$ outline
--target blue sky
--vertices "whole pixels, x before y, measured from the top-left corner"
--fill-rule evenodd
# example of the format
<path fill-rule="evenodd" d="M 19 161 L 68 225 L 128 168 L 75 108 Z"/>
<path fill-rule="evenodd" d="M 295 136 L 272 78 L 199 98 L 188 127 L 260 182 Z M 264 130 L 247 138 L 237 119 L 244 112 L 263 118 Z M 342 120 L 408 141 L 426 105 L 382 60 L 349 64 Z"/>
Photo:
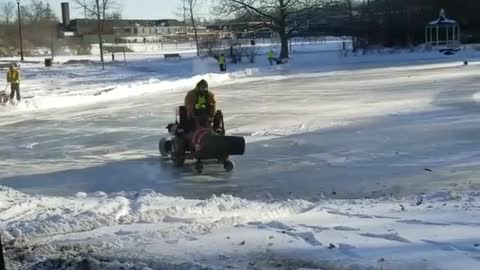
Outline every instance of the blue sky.
<path fill-rule="evenodd" d="M 123 8 L 123 17 L 133 19 L 165 19 L 178 18 L 175 14 L 178 10 L 181 5 L 182 1 L 180 0 L 116 0 Z M 61 17 L 61 13 L 60 2 L 70 2 L 71 14 L 72 19 L 80 17 L 82 13 L 78 10 L 72 2 L 67 0 L 46 0 L 51 4 L 59 18 Z M 29 2 L 29 0 L 22 0 L 22 2 Z"/>

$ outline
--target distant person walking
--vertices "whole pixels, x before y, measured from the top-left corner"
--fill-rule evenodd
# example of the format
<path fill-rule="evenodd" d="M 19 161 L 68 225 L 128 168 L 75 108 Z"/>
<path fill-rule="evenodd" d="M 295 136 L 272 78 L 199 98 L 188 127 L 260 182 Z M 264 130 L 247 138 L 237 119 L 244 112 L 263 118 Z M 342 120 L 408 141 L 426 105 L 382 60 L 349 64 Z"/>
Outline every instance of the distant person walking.
<path fill-rule="evenodd" d="M 218 62 L 220 69 L 221 72 L 226 71 L 226 60 L 224 54 L 221 54 L 218 58 Z"/>
<path fill-rule="evenodd" d="M 12 103 L 16 94 L 16 96 L 17 101 L 21 101 L 20 88 L 20 72 L 15 66 L 11 65 L 7 73 L 7 83 L 10 83 L 11 91 L 10 96 L 10 100 Z"/>
<path fill-rule="evenodd" d="M 275 58 L 275 57 L 274 53 L 272 49 L 270 49 L 267 54 L 268 62 L 269 60 L 270 65 L 273 65 Z"/>

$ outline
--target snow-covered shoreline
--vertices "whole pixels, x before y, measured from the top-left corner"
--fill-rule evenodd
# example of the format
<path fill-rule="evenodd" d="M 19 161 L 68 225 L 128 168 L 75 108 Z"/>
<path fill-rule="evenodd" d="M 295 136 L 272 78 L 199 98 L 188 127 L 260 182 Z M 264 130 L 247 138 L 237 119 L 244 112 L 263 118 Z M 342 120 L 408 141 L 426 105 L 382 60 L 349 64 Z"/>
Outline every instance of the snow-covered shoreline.
<path fill-rule="evenodd" d="M 189 265 L 185 269 L 278 269 L 298 269 L 302 267 L 313 269 L 423 269 L 478 269 L 480 249 L 480 193 L 434 193 L 400 198 L 388 197 L 376 199 L 346 200 L 325 199 L 315 202 L 292 200 L 273 202 L 250 201 L 227 195 L 213 196 L 205 200 L 187 200 L 180 197 L 169 197 L 147 190 L 137 193 L 109 194 L 102 193 L 88 194 L 80 193 L 75 197 L 49 197 L 27 195 L 2 186 L 0 190 L 0 223 L 10 265 L 36 266 L 45 265 L 64 260 L 65 265 L 87 258 L 91 264 L 99 263 L 98 269 L 115 269 L 121 261 L 125 269 L 176 269 L 172 266 Z M 171 268 L 156 268 L 162 265 L 171 265 Z M 59 269 L 79 269 L 75 268 L 54 268 Z"/>

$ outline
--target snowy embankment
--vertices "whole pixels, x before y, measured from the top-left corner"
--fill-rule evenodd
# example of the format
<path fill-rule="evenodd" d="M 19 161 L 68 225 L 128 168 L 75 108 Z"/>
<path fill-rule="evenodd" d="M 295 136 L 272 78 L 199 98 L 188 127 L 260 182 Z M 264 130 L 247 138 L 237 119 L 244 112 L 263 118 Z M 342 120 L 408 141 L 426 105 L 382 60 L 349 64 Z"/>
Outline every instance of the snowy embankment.
<path fill-rule="evenodd" d="M 80 265 L 88 265 L 95 269 L 158 269 L 375 269 L 403 270 L 450 269 L 475 270 L 480 264 L 480 193 L 441 193 L 401 198 L 389 198 L 354 200 L 321 200 L 317 202 L 294 200 L 275 202 L 250 201 L 225 195 L 204 200 L 191 200 L 164 196 L 151 191 L 107 195 L 103 193 L 88 194 L 80 193 L 73 198 L 30 196 L 5 188 L 0 188 L 0 224 L 4 231 L 4 240 L 10 265 L 34 266 L 29 269 L 80 269 Z"/>
<path fill-rule="evenodd" d="M 15 110 L 31 110 L 61 108 L 94 104 L 168 91 L 185 91 L 192 88 L 200 79 L 206 79 L 212 87 L 225 87 L 229 85 L 264 80 L 278 80 L 293 77 L 309 76 L 314 77 L 336 74 L 340 76 L 354 70 L 368 69 L 397 70 L 411 70 L 429 68 L 451 67 L 461 65 L 465 59 L 475 60 L 476 53 L 472 48 L 452 56 L 444 56 L 436 52 L 417 51 L 413 52 L 401 51 L 374 53 L 370 55 L 341 57 L 337 54 L 339 43 L 329 42 L 324 44 L 306 45 L 295 45 L 290 63 L 271 67 L 266 60 L 266 48 L 258 49 L 256 63 L 228 64 L 228 72 L 221 73 L 215 60 L 211 58 L 199 59 L 189 52 L 182 53 L 183 59 L 177 61 L 163 59 L 163 54 L 139 52 L 128 54 L 126 65 L 121 58 L 113 63 L 107 63 L 106 71 L 101 71 L 97 56 L 60 56 L 56 58 L 54 66 L 50 68 L 43 67 L 42 58 L 30 58 L 31 62 L 22 64 L 23 80 L 22 91 L 26 101 L 18 106 Z"/>
<path fill-rule="evenodd" d="M 46 70 L 38 65 L 24 65 L 25 86 L 23 90 L 26 100 L 14 109 L 21 110 L 30 110 L 64 108 L 88 105 L 119 100 L 167 91 L 185 91 L 194 87 L 197 82 L 202 79 L 207 79 L 212 87 L 249 81 L 254 80 L 247 78 L 261 74 L 258 69 L 252 68 L 225 73 L 215 73 L 215 61 L 211 60 L 190 59 L 182 60 L 178 63 L 156 59 L 151 63 L 143 63 L 144 60 L 139 60 L 126 66 L 119 64 L 112 66 L 108 66 L 106 71 L 99 70 L 98 64 L 70 64 L 66 63 Z"/>

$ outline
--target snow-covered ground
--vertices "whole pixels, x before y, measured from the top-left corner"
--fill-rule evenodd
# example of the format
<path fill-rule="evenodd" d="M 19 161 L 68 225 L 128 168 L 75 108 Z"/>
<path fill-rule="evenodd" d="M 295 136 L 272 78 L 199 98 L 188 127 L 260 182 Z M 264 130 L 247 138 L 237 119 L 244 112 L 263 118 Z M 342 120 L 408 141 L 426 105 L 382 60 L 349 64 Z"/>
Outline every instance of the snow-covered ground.
<path fill-rule="evenodd" d="M 0 186 L 0 226 L 5 243 L 8 263 L 12 268 L 49 269 L 156 269 L 480 269 L 480 149 L 477 144 L 480 102 L 478 52 L 467 50 L 455 56 L 445 56 L 435 52 L 401 52 L 361 56 L 339 57 L 336 43 L 295 46 L 290 64 L 269 67 L 262 50 L 255 64 L 229 65 L 229 73 L 219 73 L 215 61 L 195 58 L 189 52 L 179 61 L 164 61 L 162 54 L 129 54 L 127 63 L 108 64 L 105 72 L 91 57 L 73 61 L 61 56 L 51 69 L 34 62 L 22 63 L 24 103 L 0 108 Z M 203 176 L 193 176 L 189 169 L 177 170 L 158 159 L 157 143 L 185 94 L 201 77 L 208 80 L 226 117 L 228 133 L 245 136 L 248 142 L 246 155 L 234 158 L 238 168 L 232 175 L 216 172 Z M 463 67 L 464 59 L 471 62 Z"/>
<path fill-rule="evenodd" d="M 2 225 L 5 229 L 4 238 L 15 239 L 7 243 L 9 258 L 28 264 L 34 265 L 33 269 L 299 269 L 303 268 L 314 269 L 477 269 L 480 262 L 480 193 L 461 194 L 441 193 L 397 199 L 391 198 L 352 200 L 322 200 L 315 202 L 292 200 L 271 203 L 250 201 L 227 195 L 213 196 L 204 200 L 186 200 L 182 198 L 166 197 L 153 191 L 107 195 L 103 193 L 88 194 L 80 193 L 74 198 L 30 196 L 5 188 L 0 191 L 2 198 Z M 90 264 L 91 268 L 80 268 Z"/>

